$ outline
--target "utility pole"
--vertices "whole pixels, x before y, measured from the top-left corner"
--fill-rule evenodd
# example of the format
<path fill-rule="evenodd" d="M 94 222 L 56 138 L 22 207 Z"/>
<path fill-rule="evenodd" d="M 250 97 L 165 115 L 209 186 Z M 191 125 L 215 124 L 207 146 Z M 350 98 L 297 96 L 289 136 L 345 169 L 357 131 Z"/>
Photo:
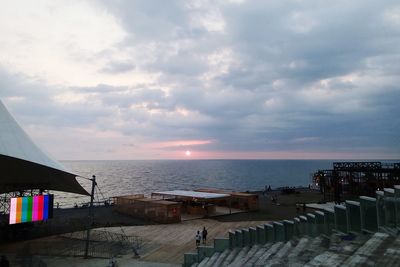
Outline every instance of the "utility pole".
<path fill-rule="evenodd" d="M 89 210 L 89 216 L 87 226 L 87 232 L 85 248 L 85 252 L 84 257 L 87 258 L 88 258 L 88 254 L 90 238 L 90 231 L 93 221 L 93 208 L 94 192 L 96 184 L 96 177 L 97 176 L 93 175 L 91 180 L 92 182 L 91 196 Z"/>

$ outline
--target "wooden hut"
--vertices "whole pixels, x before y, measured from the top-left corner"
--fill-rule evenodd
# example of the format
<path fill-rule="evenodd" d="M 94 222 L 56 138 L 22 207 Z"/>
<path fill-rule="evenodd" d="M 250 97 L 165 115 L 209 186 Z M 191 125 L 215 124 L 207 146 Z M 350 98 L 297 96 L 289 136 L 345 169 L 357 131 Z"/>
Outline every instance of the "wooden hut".
<path fill-rule="evenodd" d="M 121 196 L 113 197 L 114 203 L 114 209 L 119 212 L 129 215 L 161 223 L 175 223 L 181 221 L 181 203 L 170 201 L 158 200 L 154 199 L 146 198 L 139 194 L 140 195 Z"/>

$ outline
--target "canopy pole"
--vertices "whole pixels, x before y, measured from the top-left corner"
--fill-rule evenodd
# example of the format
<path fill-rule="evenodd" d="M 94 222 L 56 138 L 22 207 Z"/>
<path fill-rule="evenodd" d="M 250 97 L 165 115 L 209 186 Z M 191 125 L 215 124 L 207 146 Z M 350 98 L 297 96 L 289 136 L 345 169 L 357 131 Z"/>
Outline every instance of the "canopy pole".
<path fill-rule="evenodd" d="M 93 208 L 94 192 L 96 184 L 96 177 L 94 174 L 90 180 L 92 181 L 91 197 L 90 201 L 89 214 L 89 218 L 87 228 L 87 232 L 85 248 L 85 252 L 84 256 L 87 260 L 88 256 L 88 255 L 90 236 L 90 231 L 93 221 Z"/>

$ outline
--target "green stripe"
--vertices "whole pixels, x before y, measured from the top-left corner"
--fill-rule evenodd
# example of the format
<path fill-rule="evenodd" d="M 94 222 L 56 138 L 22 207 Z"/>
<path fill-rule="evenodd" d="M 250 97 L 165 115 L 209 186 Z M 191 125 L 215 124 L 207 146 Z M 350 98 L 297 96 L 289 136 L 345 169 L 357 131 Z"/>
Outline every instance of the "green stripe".
<path fill-rule="evenodd" d="M 32 215 L 33 201 L 33 197 L 28 197 L 27 196 L 28 200 L 27 203 L 28 201 L 27 216 L 27 221 L 30 222 L 32 221 Z"/>

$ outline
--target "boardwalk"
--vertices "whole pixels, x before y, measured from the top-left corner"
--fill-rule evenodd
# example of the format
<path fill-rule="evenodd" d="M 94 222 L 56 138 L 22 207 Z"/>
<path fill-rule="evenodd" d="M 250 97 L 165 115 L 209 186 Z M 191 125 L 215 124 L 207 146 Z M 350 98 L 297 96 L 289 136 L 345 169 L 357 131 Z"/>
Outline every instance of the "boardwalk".
<path fill-rule="evenodd" d="M 206 226 L 208 233 L 208 244 L 211 244 L 214 237 L 227 237 L 228 230 L 259 225 L 266 222 L 258 221 L 228 222 L 220 222 L 210 219 L 201 219 L 199 220 L 185 221 L 179 224 L 163 225 L 134 226 L 130 227 L 124 227 L 124 230 L 127 235 L 135 235 L 143 238 L 143 248 L 139 251 L 142 261 L 161 262 L 166 263 L 179 264 L 183 263 L 183 253 L 191 251 L 195 251 L 195 236 L 196 232 Z M 120 228 L 107 228 L 108 231 L 112 231 L 121 232 Z"/>
<path fill-rule="evenodd" d="M 133 250 L 130 254 L 118 256 L 117 260 L 120 267 L 129 266 L 143 266 L 163 267 L 180 266 L 183 262 L 183 256 L 185 252 L 195 251 L 195 236 L 196 232 L 206 226 L 208 233 L 208 243 L 210 246 L 214 237 L 226 237 L 229 229 L 245 228 L 265 223 L 265 221 L 220 222 L 212 219 L 197 219 L 185 221 L 177 224 L 168 224 L 133 226 L 128 226 L 122 227 L 123 231 L 128 235 L 133 235 L 141 237 L 144 241 L 142 247 L 139 251 L 140 259 L 134 259 Z M 40 251 L 41 247 L 50 243 L 53 248 L 69 248 L 68 240 L 62 237 L 53 236 L 27 241 L 23 241 L 1 246 L 0 250 L 8 256 L 13 263 L 16 263 L 16 257 L 25 251 L 29 246 L 30 254 L 37 255 L 36 251 Z M 106 266 L 108 259 L 84 259 L 80 257 L 60 257 L 42 256 L 38 255 L 40 260 L 46 263 L 48 267 L 53 267 L 75 266 L 79 267 Z M 99 229 L 117 233 L 121 233 L 121 227 L 112 227 Z M 246 212 L 241 215 L 246 216 Z"/>

